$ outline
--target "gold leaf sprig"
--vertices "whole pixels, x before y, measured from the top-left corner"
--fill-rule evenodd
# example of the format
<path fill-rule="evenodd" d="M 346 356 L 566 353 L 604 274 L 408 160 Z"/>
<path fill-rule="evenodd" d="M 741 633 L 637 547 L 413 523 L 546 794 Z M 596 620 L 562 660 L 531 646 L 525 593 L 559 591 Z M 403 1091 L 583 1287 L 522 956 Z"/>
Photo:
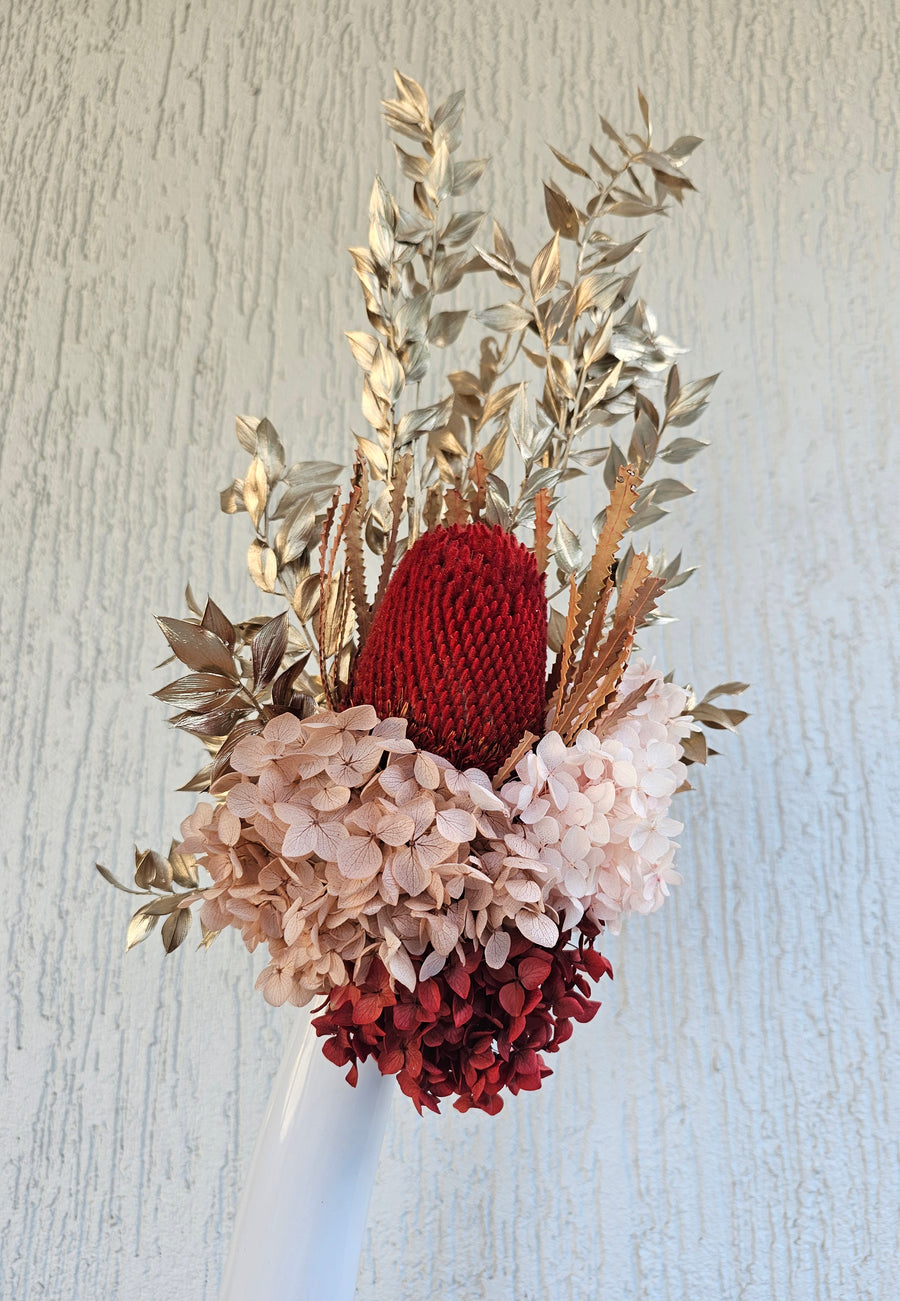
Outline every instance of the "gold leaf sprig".
<path fill-rule="evenodd" d="M 734 731 L 749 715 L 747 711 L 713 705 L 713 701 L 723 696 L 734 696 L 748 689 L 749 684 L 737 680 L 720 684 L 710 689 L 700 701 L 691 693 L 683 714 L 708 729 Z M 695 728 L 682 743 L 685 764 L 705 764 L 708 758 L 719 753 L 709 746 L 704 732 Z"/>
<path fill-rule="evenodd" d="M 235 422 L 239 444 L 252 458 L 243 478 L 234 480 L 220 495 L 221 510 L 229 514 L 248 512 L 255 534 L 248 551 L 247 561 L 251 579 L 262 592 L 283 596 L 291 607 L 309 642 L 311 638 L 310 624 L 318 601 L 318 577 L 311 572 L 311 563 L 319 543 L 326 509 L 345 467 L 328 461 L 301 461 L 288 466 L 282 441 L 269 420 L 240 415 Z"/>
<path fill-rule="evenodd" d="M 162 918 L 161 939 L 166 952 L 171 953 L 183 943 L 190 931 L 192 919 L 190 908 L 204 896 L 205 890 L 199 887 L 195 857 L 179 851 L 177 843 L 173 839 L 167 857 L 151 849 L 141 850 L 135 846 L 134 855 L 135 866 L 134 877 L 135 889 L 125 886 L 103 865 L 96 863 L 96 869 L 107 882 L 123 892 L 148 898 L 149 902 L 142 904 L 132 916 L 126 934 L 126 951 L 146 939 Z M 202 946 L 207 949 L 218 933 L 202 924 Z"/>
<path fill-rule="evenodd" d="M 228 757 L 239 739 L 261 729 L 272 715 L 289 710 L 304 715 L 322 693 L 319 682 L 305 672 L 312 648 L 300 632 L 289 624 L 287 611 L 273 618 L 261 616 L 234 624 L 210 598 L 201 612 L 189 587 L 186 594 L 193 617 L 184 620 L 161 618 L 157 620 L 173 653 L 166 665 L 175 659 L 191 671 L 153 694 L 164 703 L 182 707 L 168 722 L 199 737 L 212 759 L 200 770 L 181 789 L 193 791 L 214 790 L 217 779 L 226 771 Z"/>
<path fill-rule="evenodd" d="M 511 294 L 506 301 L 476 314 L 481 323 L 509 340 L 515 335 L 526 358 L 543 371 L 543 389 L 533 419 L 518 412 L 512 422 L 526 473 L 512 512 L 514 524 L 532 520 L 534 495 L 601 465 L 610 491 L 623 465 L 632 464 L 644 480 L 628 526 L 634 532 L 665 517 L 667 504 L 692 492 L 676 478 L 647 479 L 657 457 L 675 466 L 701 451 L 705 442 L 681 436 L 666 442 L 666 435 L 700 417 L 715 379 L 714 375 L 682 387 L 675 358 L 682 350 L 659 332 L 655 318 L 640 298 L 632 299 L 637 273 L 621 269 L 646 236 L 646 231 L 622 242 L 609 233 L 606 222 L 618 218 L 643 218 L 666 213 L 668 199 L 681 203 L 685 192 L 696 188 L 684 172 L 685 162 L 701 142 L 697 136 L 681 136 L 664 150 L 653 146 L 647 98 L 638 93 L 642 128 L 624 138 L 602 117 L 601 125 L 616 154 L 611 162 L 592 144 L 585 166 L 551 146 L 554 156 L 568 172 L 587 184 L 588 198 L 576 203 L 556 181 L 544 183 L 545 208 L 552 234 L 530 263 L 521 261 L 507 232 L 495 222 L 493 250 L 478 248 L 479 254 Z M 563 520 L 558 520 L 555 552 L 561 584 L 585 562 L 579 538 Z M 626 451 L 611 436 L 605 446 L 583 447 L 583 437 L 592 427 L 613 425 L 630 413 L 633 427 Z M 647 394 L 658 388 L 664 392 L 664 405 L 660 413 Z M 603 512 L 594 521 L 595 536 L 603 530 Z"/>
<path fill-rule="evenodd" d="M 412 184 L 411 207 L 404 209 L 377 176 L 370 197 L 368 245 L 350 249 L 372 332 L 356 331 L 347 334 L 353 354 L 364 375 L 362 409 L 373 435 L 357 437 L 358 448 L 367 461 L 374 488 L 365 530 L 366 543 L 377 553 L 384 554 L 391 520 L 395 517 L 398 461 L 409 453 L 413 458 L 409 482 L 409 542 L 420 532 L 427 488 L 449 480 L 448 462 L 465 456 L 451 426 L 454 396 L 423 407 L 419 388 L 429 369 L 433 350 L 455 343 L 468 317 L 468 309 L 435 309 L 439 296 L 456 289 L 469 272 L 484 269 L 469 247 L 485 213 L 474 210 L 453 212 L 453 201 L 470 190 L 484 171 L 487 159 L 459 159 L 464 93 L 456 92 L 432 111 L 426 93 L 416 80 L 395 71 L 396 97 L 382 102 L 384 117 L 391 132 L 418 147 L 413 152 L 394 141 L 401 172 Z"/>

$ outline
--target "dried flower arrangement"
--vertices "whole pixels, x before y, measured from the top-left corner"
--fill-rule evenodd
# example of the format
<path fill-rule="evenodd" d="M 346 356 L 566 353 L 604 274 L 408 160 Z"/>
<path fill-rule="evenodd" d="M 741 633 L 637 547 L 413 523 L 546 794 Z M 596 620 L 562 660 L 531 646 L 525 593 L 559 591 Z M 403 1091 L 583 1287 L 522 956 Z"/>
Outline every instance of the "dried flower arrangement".
<path fill-rule="evenodd" d="M 552 236 L 529 263 L 521 260 L 508 233 L 494 220 L 491 249 L 472 242 L 487 223 L 481 211 L 453 211 L 453 201 L 474 187 L 487 161 L 459 159 L 463 95 L 457 92 L 433 111 L 420 84 L 396 73 L 397 97 L 382 104 L 400 161 L 413 193 L 404 209 L 377 178 L 370 200 L 368 244 L 351 250 L 370 328 L 347 336 L 363 375 L 362 411 L 372 431 L 358 442 L 348 497 L 342 501 L 338 464 L 287 461 L 271 422 L 239 417 L 236 430 L 250 467 L 221 494 L 222 510 L 247 513 L 254 531 L 247 562 L 256 587 L 288 602 L 282 614 L 232 623 L 210 599 L 202 610 L 188 589 L 189 618 L 158 620 L 175 658 L 190 671 L 155 694 L 180 711 L 169 721 L 201 738 L 209 761 L 183 789 L 205 793 L 168 854 L 136 850 L 134 884 L 147 898 L 130 920 L 127 947 L 142 941 L 159 922 L 166 952 L 183 943 L 197 902 L 205 947 L 229 925 L 270 955 L 256 985 L 271 1004 L 321 1002 L 315 1023 L 327 1057 L 356 1075 L 357 1063 L 372 1056 L 421 1110 L 452 1096 L 458 1109 L 500 1110 L 503 1090 L 537 1089 L 549 1071 L 544 1058 L 597 1011 L 590 983 L 612 973 L 595 940 L 630 912 L 654 912 L 677 881 L 671 798 L 689 788 L 685 769 L 710 755 L 702 728 L 733 729 L 747 715 L 714 702 L 745 687 L 724 683 L 700 699 L 633 654 L 636 632 L 660 619 L 659 597 L 690 577 L 680 561 L 635 551 L 631 537 L 667 514 L 667 504 L 691 492 L 676 477 L 649 477 L 656 460 L 680 466 L 706 444 L 678 432 L 699 418 L 716 377 L 681 384 L 674 346 L 633 291 L 638 271 L 622 269 L 644 235 L 620 243 L 606 231 L 610 219 L 655 216 L 693 189 L 683 165 L 700 140 L 683 136 L 666 149 L 653 148 L 647 102 L 639 95 L 642 129 L 624 139 L 601 118 L 615 161 L 591 147 L 587 167 L 554 150 L 555 159 L 588 191 L 581 207 L 553 182 L 543 189 Z M 588 550 L 557 512 L 565 483 L 601 467 L 609 497 Z M 451 372 L 445 399 L 419 405 L 434 350 L 453 345 L 471 314 L 485 327 L 476 368 Z M 439 300 L 474 273 L 493 272 L 507 291 L 505 301 L 480 312 L 439 308 Z M 541 396 L 530 402 L 526 381 L 503 381 L 520 357 L 542 372 Z M 587 447 L 588 433 L 628 419 L 629 440 Z M 514 491 L 500 472 L 517 454 L 522 466 Z"/>

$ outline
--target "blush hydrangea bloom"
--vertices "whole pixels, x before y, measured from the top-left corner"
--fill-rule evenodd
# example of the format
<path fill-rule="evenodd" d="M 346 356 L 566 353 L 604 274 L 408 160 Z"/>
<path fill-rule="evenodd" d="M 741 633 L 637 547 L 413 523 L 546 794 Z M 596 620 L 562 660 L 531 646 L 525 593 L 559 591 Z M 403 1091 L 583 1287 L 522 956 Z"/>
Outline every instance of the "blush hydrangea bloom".
<path fill-rule="evenodd" d="M 235 747 L 222 804 L 201 803 L 183 825 L 183 851 L 196 854 L 214 879 L 204 898 L 202 920 L 211 931 L 236 926 L 251 951 L 264 942 L 271 957 L 257 984 L 269 1002 L 302 1004 L 347 982 L 363 961 L 377 955 L 390 979 L 412 990 L 418 981 L 437 976 L 454 953 L 459 961 L 467 943 L 483 949 L 488 969 L 499 970 L 507 960 L 513 931 L 537 947 L 554 948 L 561 933 L 581 924 L 617 930 L 626 912 L 653 912 L 680 878 L 672 867 L 680 824 L 668 816 L 672 795 L 685 778 L 680 742 L 691 724 L 681 717 L 687 694 L 640 660 L 629 669 L 619 689 L 618 701 L 644 686 L 645 698 L 605 732 L 583 731 L 569 747 L 552 731 L 523 757 L 499 793 L 480 769 L 457 770 L 446 758 L 415 748 L 402 719 L 380 719 L 370 704 L 304 718 L 281 714 Z"/>
<path fill-rule="evenodd" d="M 630 665 L 617 692 L 620 701 L 642 686 L 647 688 L 645 697 L 605 733 L 584 729 L 570 747 L 551 731 L 516 765 L 516 777 L 505 784 L 500 793 L 515 822 L 514 830 L 503 838 L 507 864 L 522 868 L 528 865 L 540 881 L 545 905 L 557 912 L 566 930 L 576 926 L 585 916 L 617 933 L 626 912 L 649 913 L 662 905 L 670 883 L 681 879 L 671 866 L 682 824 L 668 817 L 671 797 L 685 779 L 681 742 L 690 730 L 690 720 L 682 717 L 688 695 L 683 688 L 664 681 L 661 673 L 638 659 Z"/>

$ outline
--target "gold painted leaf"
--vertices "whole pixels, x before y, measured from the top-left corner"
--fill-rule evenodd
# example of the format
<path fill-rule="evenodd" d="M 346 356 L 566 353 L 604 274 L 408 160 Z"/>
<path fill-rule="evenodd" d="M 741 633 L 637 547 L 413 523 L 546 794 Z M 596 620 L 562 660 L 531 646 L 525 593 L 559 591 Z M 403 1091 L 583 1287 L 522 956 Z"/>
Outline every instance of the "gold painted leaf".
<path fill-rule="evenodd" d="M 126 933 L 126 952 L 147 938 L 157 924 L 158 920 L 157 916 L 149 916 L 140 910 L 131 917 Z"/>
<path fill-rule="evenodd" d="M 680 464 L 690 459 L 710 444 L 706 441 L 698 440 L 687 437 L 678 437 L 665 447 L 660 454 L 661 459 L 671 464 Z"/>
<path fill-rule="evenodd" d="M 242 448 L 251 456 L 256 455 L 257 437 L 257 430 L 260 423 L 259 418 L 239 415 L 236 418 L 236 436 Z"/>
<path fill-rule="evenodd" d="M 254 636 L 251 645 L 251 650 L 253 669 L 253 683 L 255 691 L 266 687 L 275 678 L 287 647 L 288 631 L 288 615 L 286 611 L 265 623 Z"/>
<path fill-rule="evenodd" d="M 559 280 L 560 270 L 559 243 L 559 234 L 555 232 L 553 238 L 540 250 L 531 266 L 530 281 L 534 301 L 538 302 L 553 290 Z"/>
<path fill-rule="evenodd" d="M 513 302 L 509 302 L 476 312 L 475 317 L 490 329 L 505 333 L 512 333 L 520 331 L 531 324 L 533 318 L 531 313 L 520 304 Z"/>
<path fill-rule="evenodd" d="M 234 626 L 212 599 L 208 597 L 201 621 L 201 627 L 212 633 L 233 651 L 236 641 L 236 632 Z"/>
<path fill-rule="evenodd" d="M 243 498 L 245 506 L 255 527 L 257 528 L 264 511 L 268 497 L 268 483 L 264 466 L 262 460 L 255 456 L 247 470 L 243 484 Z"/>
<path fill-rule="evenodd" d="M 157 621 L 176 657 L 189 668 L 199 672 L 219 673 L 233 679 L 235 671 L 234 660 L 227 646 L 214 634 L 207 629 L 176 619 L 157 617 Z"/>
<path fill-rule="evenodd" d="M 489 161 L 487 157 L 452 164 L 452 193 L 454 197 L 465 193 L 475 185 L 482 175 Z"/>
<path fill-rule="evenodd" d="M 242 481 L 235 479 L 232 484 L 220 491 L 220 508 L 223 513 L 234 514 L 246 509 L 243 502 L 242 491 L 243 486 Z"/>
<path fill-rule="evenodd" d="M 551 145 L 549 147 L 556 158 L 567 170 L 585 179 L 591 179 L 589 173 L 580 165 L 560 152 Z"/>
<path fill-rule="evenodd" d="M 392 406 L 403 392 L 405 381 L 404 372 L 398 360 L 383 344 L 379 343 L 374 361 L 368 376 L 369 382 L 375 395 Z"/>
<path fill-rule="evenodd" d="M 546 214 L 551 227 L 562 239 L 577 240 L 581 228 L 577 211 L 574 206 L 564 193 L 548 183 L 544 183 L 543 188 Z"/>
<path fill-rule="evenodd" d="M 181 854 L 178 849 L 178 842 L 172 840 L 168 856 L 168 860 L 172 867 L 174 881 L 183 888 L 194 888 L 198 886 L 198 878 L 195 855 L 189 854 Z"/>
<path fill-rule="evenodd" d="M 427 330 L 428 341 L 439 347 L 446 347 L 452 344 L 458 337 L 469 314 L 468 310 L 439 312 L 430 320 Z"/>
<path fill-rule="evenodd" d="M 273 425 L 267 418 L 262 418 L 257 427 L 257 435 L 256 456 L 262 461 L 269 488 L 278 482 L 285 469 L 285 453 L 283 445 Z"/>
<path fill-rule="evenodd" d="M 673 142 L 668 148 L 663 151 L 670 159 L 679 160 L 686 159 L 703 142 L 702 138 L 688 135 L 680 137 Z"/>
<path fill-rule="evenodd" d="M 190 908 L 183 908 L 171 913 L 163 925 L 161 933 L 164 949 L 169 954 L 179 947 L 186 937 L 190 929 L 192 918 Z"/>
<path fill-rule="evenodd" d="M 134 895 L 142 895 L 146 892 L 142 890 L 135 890 L 120 883 L 114 875 L 105 867 L 98 863 L 95 865 L 96 869 L 105 880 L 120 891 Z"/>

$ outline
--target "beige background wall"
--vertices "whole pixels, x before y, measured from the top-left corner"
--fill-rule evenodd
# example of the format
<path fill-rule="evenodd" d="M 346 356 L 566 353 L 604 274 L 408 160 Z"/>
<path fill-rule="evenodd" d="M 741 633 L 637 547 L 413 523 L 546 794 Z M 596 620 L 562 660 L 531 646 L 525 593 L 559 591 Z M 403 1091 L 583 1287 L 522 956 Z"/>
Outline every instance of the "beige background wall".
<path fill-rule="evenodd" d="M 524 247 L 542 235 L 541 176 L 559 174 L 542 141 L 584 152 L 602 114 L 631 126 L 636 85 L 646 89 L 663 137 L 693 131 L 708 139 L 692 170 L 704 194 L 649 239 L 642 286 L 668 334 L 692 346 L 689 373 L 725 372 L 703 430 L 714 446 L 689 468 L 698 493 L 654 539 L 684 549 L 703 569 L 671 602 L 679 617 L 656 645 L 683 677 L 751 679 L 753 717 L 687 801 L 681 888 L 665 911 L 606 945 L 618 976 L 595 1023 L 578 1031 L 543 1092 L 514 1101 L 498 1119 L 451 1114 L 421 1121 L 398 1094 L 378 1179 L 357 1298 L 525 1301 L 885 1298 L 896 1292 L 900 1183 L 898 804 L 897 414 L 900 335 L 897 204 L 898 7 L 889 0 L 745 3 L 344 2 L 7 1 L 0 16 L 0 372 L 2 582 L 3 934 L 0 940 L 0 1295 L 8 1300 L 214 1298 L 230 1223 L 290 1012 L 272 1012 L 250 991 L 255 962 L 232 939 L 164 961 L 156 939 L 123 958 L 128 903 L 91 873 L 95 857 L 127 873 L 131 842 L 165 844 L 192 802 L 172 791 L 193 771 L 194 743 L 167 733 L 150 668 L 163 656 L 151 613 L 179 614 L 185 580 L 241 616 L 259 608 L 242 572 L 243 529 L 217 514 L 217 491 L 242 464 L 231 430 L 235 410 L 270 415 L 293 453 L 347 458 L 358 380 L 341 333 L 363 321 L 344 248 L 360 240 L 373 166 L 397 178 L 376 109 L 396 62 L 440 96 L 466 86 L 470 141 L 495 161 L 480 204 L 497 208 Z"/>

